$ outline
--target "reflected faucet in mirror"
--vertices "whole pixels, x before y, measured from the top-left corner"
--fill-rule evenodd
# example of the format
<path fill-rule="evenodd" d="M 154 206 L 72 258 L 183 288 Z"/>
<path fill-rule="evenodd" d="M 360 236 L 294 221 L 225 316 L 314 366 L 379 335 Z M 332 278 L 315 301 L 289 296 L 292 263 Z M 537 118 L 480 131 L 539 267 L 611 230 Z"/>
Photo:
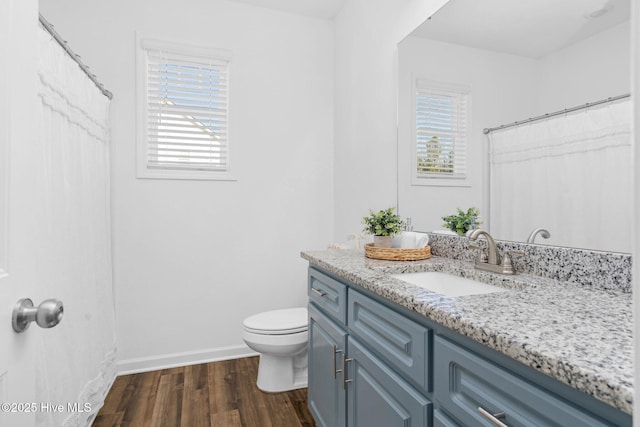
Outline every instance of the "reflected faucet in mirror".
<path fill-rule="evenodd" d="M 531 232 L 526 241 L 526 243 L 531 243 L 531 244 L 535 243 L 535 238 L 539 235 L 545 239 L 547 239 L 551 237 L 549 231 L 543 228 L 536 228 Z"/>
<path fill-rule="evenodd" d="M 487 245 L 488 255 L 485 257 L 482 251 L 479 258 L 475 264 L 475 268 L 481 270 L 502 274 L 511 275 L 517 274 L 511 260 L 511 256 L 523 256 L 525 252 L 516 250 L 504 250 L 504 256 L 501 257 L 494 239 L 492 237 L 487 231 L 480 229 L 475 229 L 469 236 L 470 241 L 476 241 L 480 236 L 484 236 L 487 241 Z M 468 245 L 472 249 L 478 249 L 484 251 L 484 247 L 473 244 Z"/>

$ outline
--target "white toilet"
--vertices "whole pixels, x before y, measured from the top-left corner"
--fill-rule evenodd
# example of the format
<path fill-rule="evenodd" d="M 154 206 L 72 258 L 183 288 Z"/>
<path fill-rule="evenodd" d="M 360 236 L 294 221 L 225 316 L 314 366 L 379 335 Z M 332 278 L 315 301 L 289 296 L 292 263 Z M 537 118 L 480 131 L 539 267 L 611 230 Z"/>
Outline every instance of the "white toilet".
<path fill-rule="evenodd" d="M 243 323 L 243 339 L 248 346 L 260 354 L 257 384 L 258 388 L 266 392 L 280 392 L 307 387 L 307 368 L 308 316 L 307 309 L 303 307 L 264 312 L 246 318 Z"/>

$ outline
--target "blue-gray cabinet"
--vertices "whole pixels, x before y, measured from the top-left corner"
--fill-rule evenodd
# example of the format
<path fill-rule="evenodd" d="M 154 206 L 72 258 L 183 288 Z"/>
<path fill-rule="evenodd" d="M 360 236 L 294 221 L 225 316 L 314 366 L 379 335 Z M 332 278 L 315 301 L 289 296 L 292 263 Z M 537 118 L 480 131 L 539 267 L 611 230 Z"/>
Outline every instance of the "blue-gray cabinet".
<path fill-rule="evenodd" d="M 338 358 L 347 346 L 347 333 L 327 316 L 319 311 L 314 304 L 309 304 L 309 344 L 308 405 L 318 427 L 344 427 L 346 422 L 345 390 L 342 384 L 342 377 L 338 367 L 341 362 Z"/>
<path fill-rule="evenodd" d="M 416 426 L 459 427 L 486 426 L 569 426 L 573 427 L 632 426 L 631 416 L 515 361 L 434 322 L 369 292 L 350 282 L 337 278 L 314 267 L 309 267 L 309 378 L 308 405 L 318 426 L 327 427 L 359 426 L 363 427 Z"/>
<path fill-rule="evenodd" d="M 308 404 L 317 425 L 324 427 L 359 426 L 363 427 L 382 426 L 430 426 L 432 404 L 424 394 L 410 384 L 416 381 L 423 390 L 430 383 L 425 371 L 425 351 L 430 334 L 427 329 L 392 312 L 386 307 L 351 289 L 347 293 L 345 285 L 314 269 L 310 269 L 309 280 L 309 371 Z M 416 373 L 416 380 L 407 381 L 405 372 Z M 349 320 L 338 321 L 349 311 L 354 314 Z M 371 349 L 378 347 L 383 350 L 378 353 Z"/>

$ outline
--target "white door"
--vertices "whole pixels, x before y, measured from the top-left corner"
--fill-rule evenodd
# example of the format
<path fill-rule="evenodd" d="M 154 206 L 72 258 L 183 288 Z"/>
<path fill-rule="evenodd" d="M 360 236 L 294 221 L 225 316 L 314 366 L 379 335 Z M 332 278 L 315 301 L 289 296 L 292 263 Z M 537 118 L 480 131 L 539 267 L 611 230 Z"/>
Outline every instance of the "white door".
<path fill-rule="evenodd" d="M 38 27 L 38 0 L 0 0 L 0 427 L 73 427 L 90 425 L 103 402 L 103 398 L 115 377 L 115 325 L 111 274 L 108 101 L 48 33 Z M 66 304 L 62 324 L 52 329 L 43 329 L 32 323 L 26 331 L 16 334 L 11 327 L 12 308 L 21 298 L 31 298 L 36 306 L 46 299 L 59 297 Z"/>
<path fill-rule="evenodd" d="M 35 128 L 30 121 L 37 101 L 36 84 L 37 49 L 35 32 L 38 13 L 38 2 L 33 0 L 1 0 L 0 5 L 0 91 L 0 406 L 0 426 L 13 427 L 32 426 L 36 424 L 40 402 L 35 402 L 36 378 L 34 366 L 35 346 L 34 335 L 49 332 L 33 325 L 24 333 L 18 334 L 13 331 L 11 324 L 12 309 L 19 298 L 30 297 L 37 303 L 39 284 L 33 280 L 33 253 L 38 244 L 38 237 L 33 231 L 38 201 L 31 197 L 34 182 L 30 171 L 32 143 L 37 136 Z"/>

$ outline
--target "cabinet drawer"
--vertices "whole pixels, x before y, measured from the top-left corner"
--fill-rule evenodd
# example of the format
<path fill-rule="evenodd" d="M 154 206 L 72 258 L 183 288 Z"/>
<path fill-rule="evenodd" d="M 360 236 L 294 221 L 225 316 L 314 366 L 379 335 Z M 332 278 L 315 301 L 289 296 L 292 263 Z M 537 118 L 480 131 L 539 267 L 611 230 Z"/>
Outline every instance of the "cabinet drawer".
<path fill-rule="evenodd" d="M 452 416 L 456 418 L 461 425 L 494 425 L 481 413 L 479 407 L 491 414 L 504 413 L 500 421 L 510 427 L 523 426 L 586 426 L 595 427 L 611 425 L 593 415 L 584 412 L 558 396 L 549 392 L 465 349 L 437 335 L 434 340 L 434 362 L 435 400 Z"/>
<path fill-rule="evenodd" d="M 347 287 L 343 284 L 330 277 L 314 268 L 310 267 L 308 273 L 308 293 L 310 300 L 318 306 L 327 314 L 337 320 L 344 325 L 346 322 L 346 311 Z"/>
<path fill-rule="evenodd" d="M 350 332 L 375 351 L 393 368 L 402 373 L 424 391 L 430 391 L 430 374 L 428 356 L 430 352 L 430 330 L 366 296 L 349 288 L 348 325 Z"/>

